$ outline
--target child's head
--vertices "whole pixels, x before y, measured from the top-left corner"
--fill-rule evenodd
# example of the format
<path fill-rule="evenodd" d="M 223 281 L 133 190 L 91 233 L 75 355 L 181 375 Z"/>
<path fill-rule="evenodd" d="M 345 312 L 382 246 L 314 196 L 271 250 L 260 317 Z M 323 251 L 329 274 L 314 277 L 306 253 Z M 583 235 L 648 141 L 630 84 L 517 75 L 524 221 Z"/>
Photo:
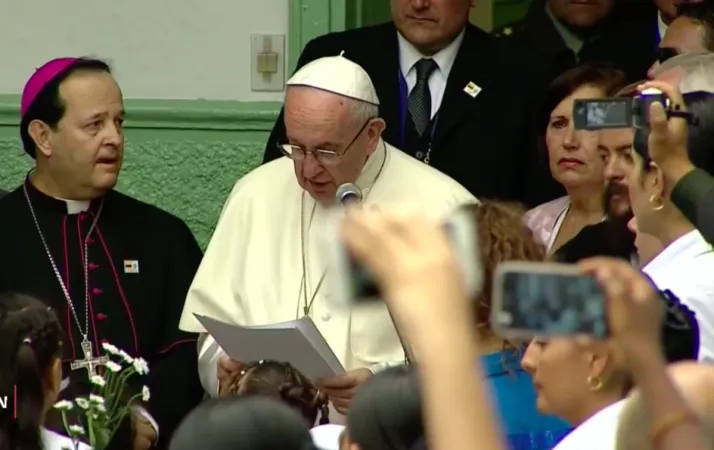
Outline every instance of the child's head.
<path fill-rule="evenodd" d="M 19 448 L 30 450 L 41 449 L 39 429 L 44 422 L 45 415 L 55 402 L 59 393 L 61 381 L 61 328 L 53 311 L 39 300 L 25 295 L 7 293 L 0 295 L 0 394 L 11 395 L 16 388 L 16 405 L 17 419 L 13 418 L 13 408 L 0 409 L 0 433 L 7 442 L 0 442 L 0 447 L 7 444 L 11 448 Z"/>
<path fill-rule="evenodd" d="M 282 401 L 301 413 L 310 426 L 314 425 L 319 411 L 320 415 L 320 424 L 328 423 L 329 419 L 328 404 L 327 400 L 304 375 L 289 363 L 270 360 L 262 360 L 257 362 L 249 363 L 228 385 L 222 394 L 239 396 L 246 395 L 256 395 L 273 397 Z"/>
<path fill-rule="evenodd" d="M 347 414 L 347 427 L 342 439 L 341 446 L 342 450 L 379 450 L 424 448 L 424 428 L 422 418 L 422 408 L 419 379 L 414 365 L 392 367 L 376 374 L 361 386 L 353 399 Z"/>

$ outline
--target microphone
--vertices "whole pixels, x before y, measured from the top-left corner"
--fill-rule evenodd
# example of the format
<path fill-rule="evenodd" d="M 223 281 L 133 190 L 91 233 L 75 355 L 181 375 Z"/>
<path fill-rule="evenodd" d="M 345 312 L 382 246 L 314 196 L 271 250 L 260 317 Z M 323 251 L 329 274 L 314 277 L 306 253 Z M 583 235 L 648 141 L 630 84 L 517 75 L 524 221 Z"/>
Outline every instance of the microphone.
<path fill-rule="evenodd" d="M 344 183 L 338 187 L 335 195 L 335 199 L 337 204 L 347 205 L 356 202 L 358 203 L 362 201 L 363 197 L 362 192 L 360 188 L 354 184 L 350 183 Z"/>

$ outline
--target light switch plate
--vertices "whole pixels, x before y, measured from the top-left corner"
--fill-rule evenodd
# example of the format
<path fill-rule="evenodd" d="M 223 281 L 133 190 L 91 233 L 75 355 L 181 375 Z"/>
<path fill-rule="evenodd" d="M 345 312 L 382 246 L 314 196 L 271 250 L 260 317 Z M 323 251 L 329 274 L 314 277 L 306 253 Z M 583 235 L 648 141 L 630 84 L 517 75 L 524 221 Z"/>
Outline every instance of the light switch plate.
<path fill-rule="evenodd" d="M 285 35 L 251 35 L 251 91 L 258 92 L 280 92 L 284 90 L 285 86 Z M 275 73 L 261 73 L 259 60 L 263 54 L 273 54 L 277 55 L 277 64 Z"/>

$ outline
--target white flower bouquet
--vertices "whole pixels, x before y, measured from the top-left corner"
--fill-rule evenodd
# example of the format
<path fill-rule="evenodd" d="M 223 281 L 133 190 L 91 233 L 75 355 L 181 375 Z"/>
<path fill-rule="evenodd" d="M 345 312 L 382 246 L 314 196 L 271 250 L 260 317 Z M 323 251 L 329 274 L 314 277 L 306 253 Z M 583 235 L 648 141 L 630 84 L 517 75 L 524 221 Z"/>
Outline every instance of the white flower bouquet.
<path fill-rule="evenodd" d="M 148 374 L 149 368 L 145 360 L 132 357 L 125 352 L 110 344 L 104 342 L 102 346 L 110 360 L 106 362 L 104 375 L 95 375 L 90 377 L 92 391 L 88 397 L 78 397 L 73 401 L 63 400 L 56 403 L 53 408 L 60 410 L 66 432 L 74 441 L 76 450 L 80 438 L 84 438 L 93 450 L 105 450 L 124 418 L 130 413 L 134 402 L 140 399 L 145 402 L 149 400 L 150 394 L 148 387 L 143 386 L 141 393 L 135 395 L 126 400 L 125 389 L 126 383 L 133 374 L 144 375 Z M 79 423 L 70 424 L 67 417 L 67 412 L 74 409 Z"/>

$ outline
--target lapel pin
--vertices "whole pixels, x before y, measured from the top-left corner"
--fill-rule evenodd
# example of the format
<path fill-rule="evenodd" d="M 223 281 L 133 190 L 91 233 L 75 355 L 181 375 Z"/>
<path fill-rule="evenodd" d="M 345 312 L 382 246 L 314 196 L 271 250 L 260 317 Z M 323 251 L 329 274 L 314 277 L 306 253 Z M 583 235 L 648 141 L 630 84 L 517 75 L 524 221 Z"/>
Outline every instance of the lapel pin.
<path fill-rule="evenodd" d="M 135 274 L 139 273 L 139 262 L 136 260 L 124 260 L 124 272 L 128 274 Z"/>
<path fill-rule="evenodd" d="M 465 86 L 464 91 L 466 93 L 473 98 L 474 98 L 480 93 L 482 89 L 479 86 L 472 82 L 470 82 Z"/>

